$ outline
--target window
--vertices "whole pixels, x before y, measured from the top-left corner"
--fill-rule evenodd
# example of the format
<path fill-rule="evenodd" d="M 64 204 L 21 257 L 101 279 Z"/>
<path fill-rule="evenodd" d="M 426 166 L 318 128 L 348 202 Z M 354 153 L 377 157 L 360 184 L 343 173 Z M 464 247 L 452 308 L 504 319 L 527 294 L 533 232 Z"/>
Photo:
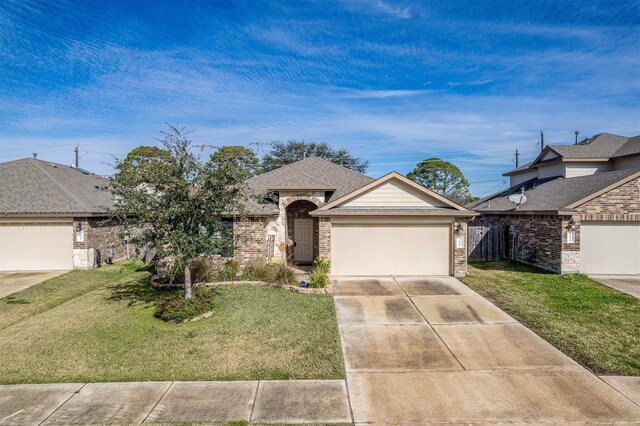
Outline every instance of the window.
<path fill-rule="evenodd" d="M 211 231 L 211 236 L 219 243 L 216 248 L 216 253 L 223 257 L 233 257 L 234 251 L 233 218 L 225 218 L 210 224 L 209 228 Z"/>
<path fill-rule="evenodd" d="M 570 244 L 575 244 L 575 231 L 572 230 L 567 232 L 567 243 Z"/>

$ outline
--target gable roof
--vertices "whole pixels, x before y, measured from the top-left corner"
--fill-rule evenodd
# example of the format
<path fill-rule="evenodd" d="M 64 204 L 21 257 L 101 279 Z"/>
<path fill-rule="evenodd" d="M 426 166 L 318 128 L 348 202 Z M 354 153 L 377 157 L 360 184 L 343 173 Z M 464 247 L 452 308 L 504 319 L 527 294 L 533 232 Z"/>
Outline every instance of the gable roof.
<path fill-rule="evenodd" d="M 354 191 L 341 197 L 332 199 L 332 201 L 309 213 L 314 216 L 319 216 L 331 214 L 404 214 L 454 215 L 458 216 L 475 215 L 474 213 L 443 196 L 422 186 L 400 174 L 394 171 L 361 187 Z M 346 203 L 392 180 L 396 180 L 411 187 L 419 192 L 437 200 L 442 203 L 445 207 L 390 207 L 386 208 L 380 207 L 352 207 L 342 206 Z"/>
<path fill-rule="evenodd" d="M 555 161 L 577 161 L 581 160 L 592 161 L 607 161 L 611 159 L 632 155 L 640 155 L 640 135 L 632 137 L 623 136 L 606 133 L 601 133 L 572 145 L 547 145 L 534 160 L 523 165 L 503 173 L 503 177 L 523 173 L 525 173 L 530 170 L 534 170 L 538 164 Z M 544 159 L 548 153 L 552 153 L 558 156 L 548 160 Z"/>
<path fill-rule="evenodd" d="M 247 180 L 247 184 L 252 193 L 259 194 L 271 191 L 294 190 L 304 190 L 333 191 L 332 199 L 339 198 L 371 182 L 373 178 L 317 157 L 310 157 L 254 177 Z"/>
<path fill-rule="evenodd" d="M 588 200 L 589 197 L 606 189 L 611 189 L 639 176 L 640 178 L 640 169 L 629 169 L 617 171 L 600 173 L 592 175 L 569 178 L 555 177 L 543 179 L 534 178 L 498 193 L 469 204 L 467 207 L 481 213 L 497 212 L 512 213 L 558 212 L 566 209 L 570 209 Z M 520 193 L 523 188 L 527 199 L 516 211 L 514 203 L 507 198 L 511 195 Z"/>
<path fill-rule="evenodd" d="M 503 176 L 508 176 L 514 174 L 516 174 L 533 170 L 535 170 L 529 167 L 533 164 L 533 161 L 528 162 L 518 167 L 503 173 Z"/>
<path fill-rule="evenodd" d="M 81 215 L 104 215 L 109 207 L 113 207 L 113 199 L 109 187 L 109 180 L 84 170 L 60 164 L 29 158 L 0 163 L 0 215 L 53 215 L 57 214 L 64 215 L 76 214 Z"/>
<path fill-rule="evenodd" d="M 640 154 L 640 143 L 638 143 L 638 136 L 632 137 L 631 138 L 607 133 L 601 133 L 572 145 L 547 145 L 544 149 L 533 162 L 532 165 L 540 163 L 547 152 L 553 151 L 564 160 L 589 159 L 606 159 L 615 158 L 624 155 Z"/>

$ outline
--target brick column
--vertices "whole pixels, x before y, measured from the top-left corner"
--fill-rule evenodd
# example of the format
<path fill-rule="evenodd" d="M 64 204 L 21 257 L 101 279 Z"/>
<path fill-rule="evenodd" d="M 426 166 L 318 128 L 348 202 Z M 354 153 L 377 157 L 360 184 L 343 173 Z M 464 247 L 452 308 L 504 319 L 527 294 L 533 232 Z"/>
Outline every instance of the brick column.
<path fill-rule="evenodd" d="M 453 272 L 455 277 L 462 277 L 467 275 L 467 244 L 468 240 L 467 235 L 467 224 L 466 219 L 457 218 L 455 220 L 456 224 L 461 224 L 463 229 L 460 233 L 457 233 L 454 226 L 453 239 L 452 243 L 454 248 L 454 253 Z M 462 238 L 463 242 L 462 247 L 458 248 L 456 245 L 456 238 Z"/>
<path fill-rule="evenodd" d="M 326 260 L 331 260 L 331 222 L 329 217 L 319 217 L 319 257 Z"/>

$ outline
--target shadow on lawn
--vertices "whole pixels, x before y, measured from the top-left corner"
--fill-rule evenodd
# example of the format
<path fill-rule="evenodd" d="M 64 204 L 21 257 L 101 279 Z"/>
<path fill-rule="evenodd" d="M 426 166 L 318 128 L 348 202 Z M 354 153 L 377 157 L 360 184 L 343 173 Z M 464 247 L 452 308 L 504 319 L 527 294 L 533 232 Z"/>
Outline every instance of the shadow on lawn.
<path fill-rule="evenodd" d="M 127 302 L 128 306 L 145 305 L 153 304 L 157 299 L 177 290 L 161 290 L 151 287 L 150 283 L 151 273 L 147 271 L 140 271 L 134 275 L 122 279 L 106 287 L 109 293 L 106 299 L 109 302 Z"/>
<path fill-rule="evenodd" d="M 470 261 L 469 265 L 477 269 L 484 271 L 492 271 L 515 272 L 546 275 L 553 274 L 553 272 L 547 271 L 537 267 L 511 260 L 502 260 L 500 261 Z"/>

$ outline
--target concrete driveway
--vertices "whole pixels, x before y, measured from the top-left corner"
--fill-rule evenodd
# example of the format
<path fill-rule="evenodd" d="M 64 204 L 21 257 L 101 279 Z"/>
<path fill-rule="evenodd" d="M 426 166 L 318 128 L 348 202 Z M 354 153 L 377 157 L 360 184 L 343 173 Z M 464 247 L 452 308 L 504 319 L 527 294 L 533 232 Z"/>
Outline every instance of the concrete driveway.
<path fill-rule="evenodd" d="M 640 299 L 640 275 L 594 275 L 589 277 L 607 286 L 628 294 Z"/>
<path fill-rule="evenodd" d="M 69 271 L 35 271 L 31 272 L 27 271 L 21 271 L 19 272 L 0 272 L 0 299 L 49 279 L 68 272 Z"/>
<path fill-rule="evenodd" d="M 335 300 L 347 374 L 348 391 L 355 423 L 503 423 L 633 422 L 640 420 L 640 406 L 614 388 L 586 370 L 535 334 L 453 277 L 375 277 L 354 279 L 344 278 L 336 280 Z"/>

